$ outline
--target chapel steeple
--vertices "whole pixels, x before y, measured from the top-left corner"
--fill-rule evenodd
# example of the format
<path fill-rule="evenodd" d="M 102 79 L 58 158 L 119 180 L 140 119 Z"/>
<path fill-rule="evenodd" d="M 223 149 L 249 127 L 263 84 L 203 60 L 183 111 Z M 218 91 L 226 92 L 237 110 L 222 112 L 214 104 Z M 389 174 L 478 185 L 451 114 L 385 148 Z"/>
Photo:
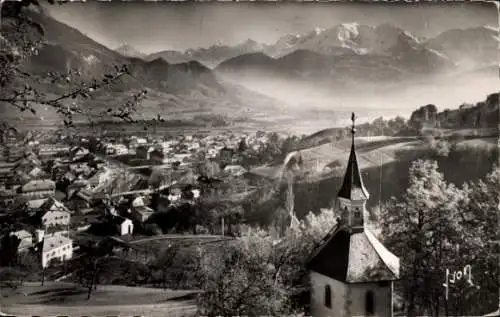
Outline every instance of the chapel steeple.
<path fill-rule="evenodd" d="M 356 155 L 354 141 L 356 116 L 352 113 L 352 146 L 346 173 L 342 186 L 338 194 L 336 209 L 341 219 L 339 223 L 326 235 L 312 252 L 307 263 L 311 288 L 310 306 L 311 316 L 322 317 L 334 316 L 339 317 L 363 316 L 384 317 L 393 317 L 393 281 L 398 280 L 400 276 L 400 263 L 399 258 L 390 252 L 365 225 L 365 220 L 368 216 L 366 205 L 369 195 L 363 184 Z"/>
<path fill-rule="evenodd" d="M 337 207 L 340 211 L 342 222 L 350 227 L 354 228 L 356 227 L 361 229 L 364 228 L 364 220 L 366 212 L 365 205 L 366 202 L 369 198 L 369 194 L 364 185 L 358 163 L 355 147 L 355 135 L 356 131 L 355 124 L 356 117 L 353 112 L 351 117 L 352 125 L 351 131 L 352 137 L 352 141 L 350 154 L 343 182 L 337 196 Z"/>

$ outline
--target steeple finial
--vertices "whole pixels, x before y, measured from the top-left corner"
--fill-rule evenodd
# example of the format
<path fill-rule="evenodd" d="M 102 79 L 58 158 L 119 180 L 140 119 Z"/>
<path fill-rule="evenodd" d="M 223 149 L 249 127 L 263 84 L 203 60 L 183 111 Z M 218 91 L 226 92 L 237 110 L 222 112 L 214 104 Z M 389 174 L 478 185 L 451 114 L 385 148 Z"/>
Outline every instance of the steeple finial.
<path fill-rule="evenodd" d="M 352 146 L 354 146 L 354 136 L 356 132 L 355 123 L 355 121 L 357 118 L 354 112 L 353 111 L 351 116 L 352 126 L 351 130 L 352 138 Z"/>

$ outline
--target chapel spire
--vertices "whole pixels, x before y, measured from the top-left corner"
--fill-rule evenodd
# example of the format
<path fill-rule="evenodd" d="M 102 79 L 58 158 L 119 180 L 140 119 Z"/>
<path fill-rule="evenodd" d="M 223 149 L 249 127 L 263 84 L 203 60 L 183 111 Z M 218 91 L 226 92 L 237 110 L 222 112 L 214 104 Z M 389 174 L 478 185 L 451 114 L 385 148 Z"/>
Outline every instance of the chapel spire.
<path fill-rule="evenodd" d="M 364 186 L 360 170 L 358 164 L 355 148 L 355 135 L 356 131 L 355 124 L 356 117 L 353 111 L 351 117 L 352 125 L 351 129 L 352 139 L 351 149 L 346 171 L 341 189 L 339 190 L 338 197 L 347 199 L 352 200 L 368 200 L 369 196 L 368 192 Z"/>

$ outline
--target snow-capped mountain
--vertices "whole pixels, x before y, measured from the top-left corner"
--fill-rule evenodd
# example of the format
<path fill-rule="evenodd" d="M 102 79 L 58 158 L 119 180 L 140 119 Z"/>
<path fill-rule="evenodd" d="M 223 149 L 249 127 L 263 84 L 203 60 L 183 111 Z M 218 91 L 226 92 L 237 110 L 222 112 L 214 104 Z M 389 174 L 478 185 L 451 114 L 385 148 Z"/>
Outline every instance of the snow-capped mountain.
<path fill-rule="evenodd" d="M 147 55 L 139 51 L 132 46 L 126 43 L 125 43 L 116 48 L 115 51 L 124 56 L 129 57 L 143 58 Z"/>
<path fill-rule="evenodd" d="M 498 62 L 498 53 L 499 29 L 485 26 L 481 27 L 465 29 L 455 29 L 446 31 L 435 37 L 425 42 L 425 46 L 431 49 L 441 52 L 456 62 L 457 64 L 465 66 L 478 65 L 482 66 L 494 64 Z"/>
<path fill-rule="evenodd" d="M 206 64 L 210 66 L 214 66 L 225 60 L 241 55 L 251 53 L 259 52 L 263 50 L 265 46 L 256 42 L 256 41 L 249 39 L 244 42 L 234 46 L 229 46 L 222 43 L 218 43 L 214 45 L 207 48 L 189 49 L 184 54 L 190 59 L 194 59 Z"/>
<path fill-rule="evenodd" d="M 352 22 L 354 23 L 344 23 L 328 29 L 321 29 L 317 28 L 305 36 L 300 36 L 295 41 L 287 40 L 291 37 L 284 37 L 274 45 L 274 50 L 279 55 L 287 54 L 291 50 L 295 50 L 300 49 L 313 51 L 325 55 L 337 55 L 349 52 L 359 54 L 370 54 L 388 56 L 398 55 L 406 52 L 419 46 L 419 40 L 413 35 L 395 26 L 388 24 L 383 24 L 375 27 Z M 282 48 L 284 42 L 287 44 L 284 50 Z M 278 53 L 281 50 L 285 52 Z"/>

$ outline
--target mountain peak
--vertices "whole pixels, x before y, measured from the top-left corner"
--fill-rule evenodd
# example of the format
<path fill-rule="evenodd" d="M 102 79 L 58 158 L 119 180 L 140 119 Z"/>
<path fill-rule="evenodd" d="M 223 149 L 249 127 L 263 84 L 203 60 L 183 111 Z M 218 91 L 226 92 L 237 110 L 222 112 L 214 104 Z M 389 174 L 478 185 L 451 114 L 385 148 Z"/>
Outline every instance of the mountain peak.
<path fill-rule="evenodd" d="M 129 44 L 127 43 L 123 43 L 118 47 L 114 50 L 124 56 L 129 57 L 143 57 L 146 55 L 145 54 L 139 51 Z"/>

